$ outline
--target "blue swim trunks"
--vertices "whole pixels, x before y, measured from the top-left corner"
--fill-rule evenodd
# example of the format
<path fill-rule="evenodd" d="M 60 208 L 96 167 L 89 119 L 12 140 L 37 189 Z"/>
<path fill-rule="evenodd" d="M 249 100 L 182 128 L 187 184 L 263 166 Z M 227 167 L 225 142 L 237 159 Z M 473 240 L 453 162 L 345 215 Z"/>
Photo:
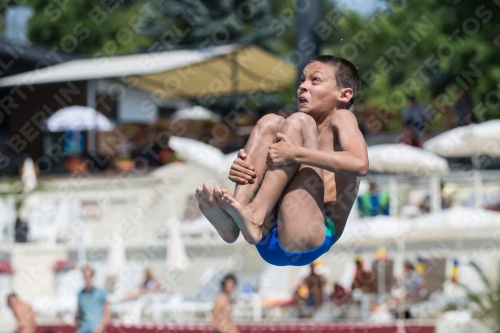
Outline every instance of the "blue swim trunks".
<path fill-rule="evenodd" d="M 291 252 L 282 248 L 279 242 L 277 231 L 277 219 L 267 235 L 257 244 L 255 245 L 259 253 L 264 260 L 269 263 L 276 266 L 299 266 L 308 265 L 330 249 L 330 247 L 337 241 L 335 225 L 329 217 L 325 215 L 325 239 L 321 246 L 314 249 L 300 252 Z"/>

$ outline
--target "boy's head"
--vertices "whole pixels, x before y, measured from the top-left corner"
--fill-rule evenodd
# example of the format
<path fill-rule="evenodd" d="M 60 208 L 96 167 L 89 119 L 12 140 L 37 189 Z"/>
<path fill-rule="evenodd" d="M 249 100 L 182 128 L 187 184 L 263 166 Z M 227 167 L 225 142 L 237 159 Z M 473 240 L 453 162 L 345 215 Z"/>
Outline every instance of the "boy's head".
<path fill-rule="evenodd" d="M 350 62 L 342 58 L 329 55 L 323 55 L 315 58 L 305 67 L 301 79 L 301 83 L 298 90 L 299 106 L 299 111 L 310 113 L 310 111 L 319 112 L 330 111 L 333 107 L 349 109 L 359 95 L 360 91 L 360 80 L 358 72 L 355 66 Z"/>

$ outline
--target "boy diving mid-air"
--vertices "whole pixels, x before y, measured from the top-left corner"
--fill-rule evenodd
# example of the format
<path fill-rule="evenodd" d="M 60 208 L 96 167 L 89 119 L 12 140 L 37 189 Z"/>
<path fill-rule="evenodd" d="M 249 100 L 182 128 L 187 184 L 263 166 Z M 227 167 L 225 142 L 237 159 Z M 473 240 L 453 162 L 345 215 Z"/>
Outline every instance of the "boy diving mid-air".
<path fill-rule="evenodd" d="M 266 115 L 260 119 L 251 134 L 245 150 L 241 150 L 231 169 L 229 178 L 237 184 L 233 197 L 225 190 L 216 185 L 212 190 L 207 183 L 195 190 L 200 209 L 226 242 L 234 242 L 241 233 L 247 242 L 254 245 L 264 260 L 274 265 L 307 265 L 329 250 L 342 234 L 358 190 L 358 177 L 366 174 L 368 170 L 367 144 L 358 128 L 357 120 L 349 109 L 360 93 L 360 79 L 355 65 L 342 58 L 324 55 L 314 59 L 305 67 L 297 93 L 300 110 L 286 119 L 275 114 Z"/>

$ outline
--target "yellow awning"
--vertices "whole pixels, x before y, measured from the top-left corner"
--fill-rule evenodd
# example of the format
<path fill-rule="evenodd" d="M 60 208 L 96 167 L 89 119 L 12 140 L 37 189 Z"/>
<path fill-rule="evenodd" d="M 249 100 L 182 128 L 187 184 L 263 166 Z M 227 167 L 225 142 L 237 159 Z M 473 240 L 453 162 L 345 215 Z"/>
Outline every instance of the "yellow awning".
<path fill-rule="evenodd" d="M 274 92 L 285 88 L 295 82 L 296 72 L 295 66 L 288 63 L 256 46 L 239 47 L 231 52 L 188 65 L 170 70 L 122 79 L 127 82 L 134 81 L 138 87 L 151 92 L 163 93 L 166 97 L 181 98 L 196 98 L 206 96 L 220 96 L 232 94 L 244 94 L 254 92 Z"/>

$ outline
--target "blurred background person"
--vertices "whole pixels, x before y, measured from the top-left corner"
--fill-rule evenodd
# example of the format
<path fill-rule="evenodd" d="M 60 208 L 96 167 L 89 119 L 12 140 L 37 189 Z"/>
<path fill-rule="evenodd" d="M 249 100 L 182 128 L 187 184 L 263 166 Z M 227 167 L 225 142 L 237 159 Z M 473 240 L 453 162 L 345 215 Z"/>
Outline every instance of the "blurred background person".
<path fill-rule="evenodd" d="M 7 298 L 7 305 L 13 312 L 17 322 L 17 326 L 14 333 L 30 333 L 35 332 L 36 328 L 36 317 L 35 313 L 32 308 L 28 304 L 23 302 L 14 294 L 10 294 Z"/>
<path fill-rule="evenodd" d="M 140 286 L 136 290 L 128 291 L 125 295 L 120 301 L 127 301 L 131 300 L 136 299 L 140 296 L 146 294 L 154 294 L 162 292 L 166 292 L 166 289 L 157 277 L 155 277 L 150 268 L 145 268 L 144 273 L 144 280 Z"/>
<path fill-rule="evenodd" d="M 298 307 L 305 306 L 312 306 L 316 311 L 320 309 L 323 302 L 323 293 L 325 285 L 325 281 L 324 277 L 320 275 L 315 272 L 315 267 L 317 267 L 320 261 L 316 261 L 309 264 L 310 270 L 309 275 L 305 277 L 299 286 L 294 293 L 293 298 L 294 298 L 294 302 Z"/>
<path fill-rule="evenodd" d="M 364 269 L 363 262 L 361 258 L 356 258 L 355 262 L 356 266 L 356 271 L 354 279 L 351 286 L 352 291 L 359 289 L 364 293 L 375 293 L 377 290 L 377 286 L 375 274 L 372 272 Z"/>
<path fill-rule="evenodd" d="M 466 91 L 462 90 L 458 93 L 458 98 L 454 106 L 454 111 L 458 119 L 458 126 L 468 125 L 472 123 L 476 122 L 473 111 L 473 105 L 471 100 L 469 96 Z"/>
<path fill-rule="evenodd" d="M 86 265 L 82 270 L 85 286 L 83 290 L 78 293 L 78 307 L 76 319 L 76 328 L 79 333 L 99 333 L 104 332 L 109 322 L 111 315 L 109 304 L 107 300 L 107 293 L 105 289 L 98 288 L 93 285 L 94 272 L 92 268 Z"/>
<path fill-rule="evenodd" d="M 389 215 L 389 209 L 390 197 L 388 191 L 380 191 L 377 184 L 371 180 L 369 183 L 369 190 L 366 192 L 358 196 L 358 203 L 359 213 L 361 217 L 371 217 L 379 215 Z"/>
<path fill-rule="evenodd" d="M 215 301 L 214 306 L 212 312 L 213 318 L 214 332 L 219 333 L 238 333 L 240 332 L 234 323 L 232 319 L 233 299 L 232 301 L 231 296 L 235 289 L 236 285 L 236 279 L 234 275 L 228 273 L 223 279 L 221 283 L 221 291 L 217 297 Z"/>
<path fill-rule="evenodd" d="M 424 300 L 427 296 L 427 291 L 425 287 L 426 284 L 425 277 L 416 270 L 413 264 L 409 261 L 405 261 L 404 266 L 404 281 L 403 281 L 406 294 L 405 301 L 410 303 Z"/>
<path fill-rule="evenodd" d="M 151 293 L 164 292 L 166 291 L 165 287 L 162 285 L 158 278 L 155 277 L 152 272 L 150 268 L 146 268 L 144 272 L 145 274 L 145 278 L 143 283 L 141 286 L 141 290 L 143 294 Z"/>
<path fill-rule="evenodd" d="M 423 147 L 418 137 L 414 131 L 412 130 L 410 126 L 405 125 L 403 128 L 402 133 L 399 138 L 397 142 L 403 144 L 404 144 L 418 148 L 419 148 Z"/>
<path fill-rule="evenodd" d="M 452 203 L 451 201 L 451 197 L 447 195 L 448 194 L 444 191 L 445 187 L 445 183 L 441 181 L 440 186 L 441 204 L 441 208 L 444 209 L 450 208 Z M 419 206 L 421 213 L 424 214 L 430 213 L 431 209 L 430 203 L 431 201 L 431 197 L 428 193 L 422 201 Z"/>
<path fill-rule="evenodd" d="M 423 105 L 417 101 L 415 95 L 407 95 L 407 105 L 403 111 L 401 117 L 402 125 L 410 128 L 418 133 L 421 129 L 422 125 L 425 124 L 424 113 L 425 109 Z"/>

